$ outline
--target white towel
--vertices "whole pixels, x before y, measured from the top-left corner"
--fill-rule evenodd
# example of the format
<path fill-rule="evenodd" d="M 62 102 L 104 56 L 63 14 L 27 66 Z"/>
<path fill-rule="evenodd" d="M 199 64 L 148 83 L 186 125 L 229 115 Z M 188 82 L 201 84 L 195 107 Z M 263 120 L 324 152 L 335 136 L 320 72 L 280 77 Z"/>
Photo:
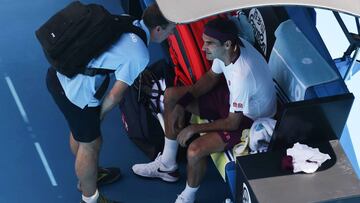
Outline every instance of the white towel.
<path fill-rule="evenodd" d="M 250 139 L 249 146 L 252 152 L 256 151 L 265 152 L 267 151 L 276 122 L 277 121 L 271 118 L 260 118 L 256 120 L 255 120 L 251 127 L 250 132 Z"/>
<path fill-rule="evenodd" d="M 328 154 L 321 153 L 318 148 L 313 148 L 306 145 L 305 144 L 295 143 L 293 147 L 288 149 L 287 150 L 287 155 L 292 157 L 293 159 L 293 171 L 294 173 L 302 171 L 306 173 L 313 173 L 320 167 L 322 163 L 331 158 Z"/>

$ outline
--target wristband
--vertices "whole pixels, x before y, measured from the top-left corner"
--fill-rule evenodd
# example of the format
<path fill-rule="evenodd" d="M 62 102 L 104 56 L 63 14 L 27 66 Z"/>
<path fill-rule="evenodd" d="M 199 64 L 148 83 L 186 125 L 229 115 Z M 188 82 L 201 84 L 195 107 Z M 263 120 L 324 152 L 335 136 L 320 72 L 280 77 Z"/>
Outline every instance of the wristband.
<path fill-rule="evenodd" d="M 185 108 L 186 108 L 186 106 L 190 104 L 195 98 L 191 93 L 188 92 L 180 98 L 177 103 L 179 105 Z"/>

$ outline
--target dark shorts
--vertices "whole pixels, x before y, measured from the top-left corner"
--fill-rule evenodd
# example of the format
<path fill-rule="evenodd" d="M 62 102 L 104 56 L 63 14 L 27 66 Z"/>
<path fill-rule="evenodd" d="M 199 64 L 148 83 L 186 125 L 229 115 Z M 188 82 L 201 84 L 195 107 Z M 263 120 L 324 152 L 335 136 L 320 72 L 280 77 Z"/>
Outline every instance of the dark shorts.
<path fill-rule="evenodd" d="M 229 91 L 227 86 L 225 82 L 221 82 L 223 83 L 219 84 L 212 90 L 208 93 L 204 95 L 199 98 L 199 105 L 200 117 L 204 119 L 213 120 L 222 119 L 227 117 L 229 113 Z M 244 115 L 242 119 L 238 129 L 234 131 L 218 131 L 219 135 L 226 144 L 225 150 L 230 149 L 235 145 L 240 142 L 241 137 L 243 129 L 249 129 L 254 121 Z"/>
<path fill-rule="evenodd" d="M 54 69 L 50 68 L 47 73 L 46 82 L 48 90 L 52 96 L 52 97 L 67 121 L 68 124 L 75 140 L 80 142 L 84 142 L 88 143 L 93 141 L 101 135 L 100 124 L 100 107 L 86 107 L 82 109 L 70 102 L 70 101 L 66 96 L 59 81 Z"/>

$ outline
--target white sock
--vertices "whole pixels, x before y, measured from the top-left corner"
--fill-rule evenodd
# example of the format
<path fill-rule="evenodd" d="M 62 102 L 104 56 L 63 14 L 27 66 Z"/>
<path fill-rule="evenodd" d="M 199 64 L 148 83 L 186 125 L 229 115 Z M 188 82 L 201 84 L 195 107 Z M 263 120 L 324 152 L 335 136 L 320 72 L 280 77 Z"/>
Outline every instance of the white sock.
<path fill-rule="evenodd" d="M 161 157 L 161 162 L 165 167 L 170 168 L 174 167 L 176 164 L 176 158 L 178 147 L 178 143 L 176 140 L 172 140 L 165 137 L 164 149 L 162 154 Z"/>
<path fill-rule="evenodd" d="M 195 199 L 195 197 L 196 193 L 200 186 L 194 188 L 189 186 L 187 182 L 186 185 L 186 186 L 184 190 L 182 191 L 181 196 L 182 196 L 187 199 Z"/>
<path fill-rule="evenodd" d="M 97 200 L 99 196 L 99 193 L 97 189 L 95 193 L 93 193 L 95 194 L 89 197 L 85 197 L 87 196 L 82 195 L 82 200 L 86 202 L 87 203 L 97 203 Z"/>

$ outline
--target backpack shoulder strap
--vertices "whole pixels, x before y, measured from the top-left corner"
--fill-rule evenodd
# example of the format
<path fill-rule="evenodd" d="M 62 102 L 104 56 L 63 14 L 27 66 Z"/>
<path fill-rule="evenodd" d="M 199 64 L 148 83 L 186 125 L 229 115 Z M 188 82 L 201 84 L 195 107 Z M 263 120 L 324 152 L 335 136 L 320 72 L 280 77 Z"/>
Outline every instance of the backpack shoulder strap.
<path fill-rule="evenodd" d="M 147 39 L 145 31 L 141 29 L 141 28 L 134 25 L 133 26 L 133 21 L 137 19 L 131 16 L 125 16 L 113 15 L 114 20 L 112 25 L 111 25 L 113 29 L 113 32 L 119 34 L 120 37 L 123 33 L 133 33 L 140 37 L 146 46 L 147 46 Z M 85 75 L 94 76 L 99 74 L 107 76 L 105 78 L 105 79 L 95 94 L 94 97 L 100 100 L 104 95 L 108 87 L 110 81 L 109 76 L 109 74 L 114 72 L 116 70 L 112 70 L 100 68 L 87 68 L 81 73 Z"/>
<path fill-rule="evenodd" d="M 105 75 L 115 72 L 115 70 L 106 69 L 100 68 L 96 68 L 90 67 L 92 68 L 88 68 L 84 69 L 84 70 L 81 74 L 89 76 L 101 75 Z"/>
<path fill-rule="evenodd" d="M 116 32 L 127 33 L 133 33 L 140 37 L 146 46 L 147 46 L 147 38 L 146 34 L 144 30 L 137 26 L 133 25 L 133 21 L 137 20 L 135 17 L 127 15 L 113 15 L 115 21 L 114 26 L 114 28 Z"/>
<path fill-rule="evenodd" d="M 133 33 L 140 37 L 143 41 L 146 46 L 147 46 L 147 39 L 145 31 L 139 27 L 133 25 L 133 21 L 137 19 L 133 17 L 128 15 L 113 15 L 114 21 L 112 25 L 113 29 L 113 32 L 118 34 L 120 36 L 124 33 Z M 100 68 L 87 68 L 83 70 L 81 74 L 82 74 L 90 76 L 94 76 L 98 74 L 103 75 L 110 74 L 108 73 L 112 73 L 116 70 L 111 70 Z"/>

